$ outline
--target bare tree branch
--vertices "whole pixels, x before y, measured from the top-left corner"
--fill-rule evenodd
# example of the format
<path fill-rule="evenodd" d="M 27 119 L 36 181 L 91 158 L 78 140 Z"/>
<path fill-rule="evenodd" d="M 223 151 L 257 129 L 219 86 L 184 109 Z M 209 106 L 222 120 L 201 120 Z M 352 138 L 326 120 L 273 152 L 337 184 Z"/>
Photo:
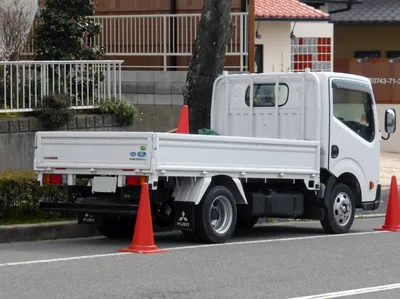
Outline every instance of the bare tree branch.
<path fill-rule="evenodd" d="M 30 6 L 27 1 L 17 0 L 0 0 L 0 58 L 2 61 L 17 60 L 19 59 L 24 48 L 33 22 L 34 15 Z"/>

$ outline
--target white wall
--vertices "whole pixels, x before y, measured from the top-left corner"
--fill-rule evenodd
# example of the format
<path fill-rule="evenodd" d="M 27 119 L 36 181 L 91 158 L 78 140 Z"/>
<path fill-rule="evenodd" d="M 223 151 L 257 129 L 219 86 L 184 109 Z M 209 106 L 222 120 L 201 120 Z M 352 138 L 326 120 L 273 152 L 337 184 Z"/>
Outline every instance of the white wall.
<path fill-rule="evenodd" d="M 255 39 L 255 44 L 262 44 L 264 47 L 264 65 L 263 63 L 264 72 L 287 72 L 290 67 L 290 55 L 291 51 L 290 32 L 290 22 L 284 21 L 261 21 L 255 23 L 255 29 L 258 25 L 258 33 L 262 35 L 261 39 Z"/>
<path fill-rule="evenodd" d="M 291 28 L 295 27 L 294 28 L 294 35 L 298 37 L 329 37 L 333 38 L 334 34 L 334 28 L 333 24 L 324 21 L 320 21 L 310 22 L 302 21 L 300 22 L 291 22 Z"/>
<path fill-rule="evenodd" d="M 262 44 L 264 47 L 264 72 L 286 72 L 290 70 L 291 56 L 291 45 L 290 34 L 294 26 L 294 35 L 298 37 L 331 37 L 332 49 L 333 50 L 333 42 L 334 30 L 333 24 L 326 22 L 318 21 L 314 22 L 298 21 L 300 22 L 278 21 L 260 21 L 255 24 L 256 28 L 261 36 L 261 39 L 255 39 L 255 44 Z M 333 66 L 333 51 L 332 50 L 331 60 Z"/>
<path fill-rule="evenodd" d="M 386 109 L 390 108 L 394 108 L 396 110 L 397 120 L 396 124 L 397 128 L 395 133 L 391 135 L 389 140 L 381 140 L 381 151 L 383 152 L 387 152 L 400 153 L 400 104 L 378 104 L 377 107 L 378 111 L 378 115 L 381 133 L 383 138 L 384 137 L 388 136 L 384 129 L 384 125 L 385 113 Z"/>

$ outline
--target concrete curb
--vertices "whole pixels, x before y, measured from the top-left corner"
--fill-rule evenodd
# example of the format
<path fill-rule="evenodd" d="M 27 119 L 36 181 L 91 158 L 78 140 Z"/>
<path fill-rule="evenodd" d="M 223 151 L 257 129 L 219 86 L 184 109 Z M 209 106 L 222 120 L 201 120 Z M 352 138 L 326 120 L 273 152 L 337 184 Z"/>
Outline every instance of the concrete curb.
<path fill-rule="evenodd" d="M 60 222 L 38 223 L 32 224 L 12 225 L 0 226 L 0 243 L 22 242 L 46 240 L 51 240 L 71 238 L 80 238 L 98 236 L 100 235 L 92 225 L 78 225 L 76 221 L 66 221 L 64 222 Z"/>
<path fill-rule="evenodd" d="M 355 219 L 372 218 L 382 218 L 386 217 L 386 214 L 366 214 L 362 215 L 357 215 L 356 214 Z"/>

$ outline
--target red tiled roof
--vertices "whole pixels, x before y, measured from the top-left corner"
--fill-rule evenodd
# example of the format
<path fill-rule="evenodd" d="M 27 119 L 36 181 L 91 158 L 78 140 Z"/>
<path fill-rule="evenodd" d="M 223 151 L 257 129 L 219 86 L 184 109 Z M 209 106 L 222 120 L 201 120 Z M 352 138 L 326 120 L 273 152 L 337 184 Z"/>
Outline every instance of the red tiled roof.
<path fill-rule="evenodd" d="M 297 0 L 255 0 L 255 18 L 278 19 L 327 19 L 328 15 L 319 10 L 300 2 Z"/>

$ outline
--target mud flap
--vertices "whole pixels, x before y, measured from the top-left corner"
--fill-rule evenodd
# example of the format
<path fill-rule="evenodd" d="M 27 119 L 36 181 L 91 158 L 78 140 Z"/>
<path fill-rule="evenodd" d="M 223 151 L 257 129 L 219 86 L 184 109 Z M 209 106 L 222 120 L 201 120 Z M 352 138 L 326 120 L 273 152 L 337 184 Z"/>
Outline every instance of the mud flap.
<path fill-rule="evenodd" d="M 78 213 L 78 224 L 92 224 L 99 225 L 103 224 L 103 217 L 102 217 L 98 215 L 94 215 L 87 213 Z"/>
<path fill-rule="evenodd" d="M 191 202 L 174 202 L 174 225 L 175 229 L 189 231 L 194 231 L 195 229 L 195 203 Z"/>

